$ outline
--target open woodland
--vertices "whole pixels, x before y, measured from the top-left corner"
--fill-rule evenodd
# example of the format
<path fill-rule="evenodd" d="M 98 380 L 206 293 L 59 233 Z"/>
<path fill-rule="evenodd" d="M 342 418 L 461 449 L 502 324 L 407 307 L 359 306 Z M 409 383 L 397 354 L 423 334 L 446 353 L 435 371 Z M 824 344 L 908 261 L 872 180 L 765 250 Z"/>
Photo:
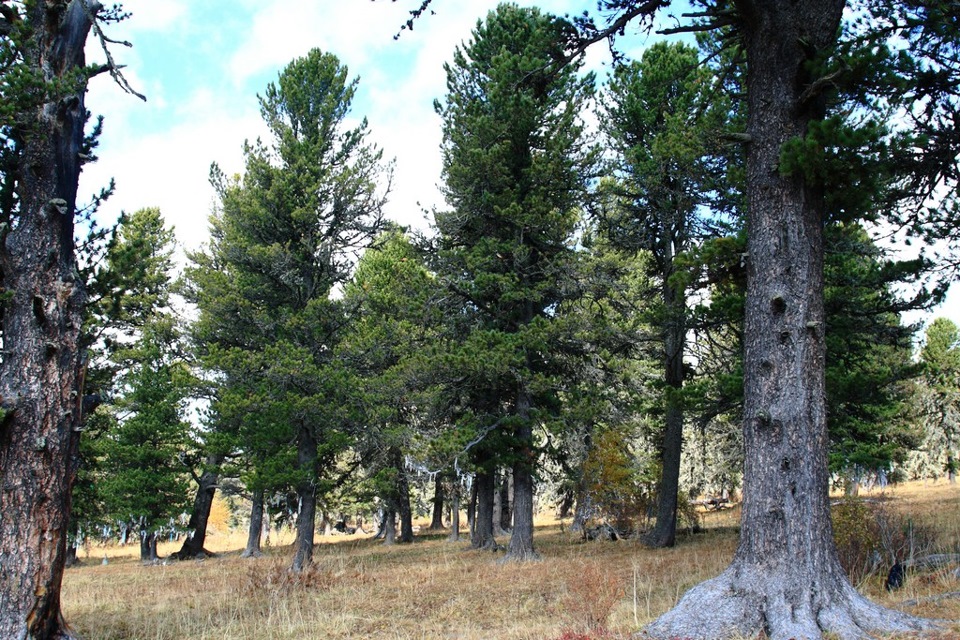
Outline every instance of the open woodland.
<path fill-rule="evenodd" d="M 658 35 L 697 34 L 653 43 L 633 61 L 617 56 L 606 78 L 586 71 L 584 53 L 632 28 L 651 31 L 670 0 L 600 0 L 575 17 L 505 2 L 479 20 L 443 65 L 447 94 L 434 100 L 441 140 L 443 207 L 432 210 L 430 232 L 414 232 L 385 217 L 395 170 L 353 104 L 359 82 L 336 53 L 315 47 L 288 63 L 257 97 L 265 134 L 242 144 L 242 172 L 210 166 L 209 240 L 178 264 L 174 233 L 157 207 L 126 212 L 104 229 L 95 216 L 113 186 L 78 204 L 78 174 L 95 156 L 101 126 L 84 104 L 87 82 L 106 73 L 133 95 L 103 28 L 131 16 L 89 0 L 0 0 L 0 549 L 0 639 L 414 637 L 577 639 L 642 635 L 654 638 L 870 639 L 907 634 L 949 637 L 955 619 L 960 521 L 960 326 L 947 317 L 910 325 L 903 314 L 934 310 L 960 272 L 960 7 L 920 0 L 711 0 Z M 383 540 L 320 535 L 332 525 L 345 532 L 362 522 Z M 88 35 L 108 54 L 104 64 L 85 64 Z M 444 510 L 450 515 L 464 542 L 445 542 Z M 451 0 L 421 0 L 406 28 L 431 7 Z M 432 511 L 429 536 L 413 520 Z"/>
<path fill-rule="evenodd" d="M 537 518 L 536 541 L 543 557 L 539 562 L 499 564 L 495 553 L 468 549 L 468 542 L 446 542 L 447 532 L 418 534 L 413 545 L 386 546 L 369 536 L 345 535 L 320 537 L 312 570 L 295 579 L 287 570 L 292 533 L 275 531 L 262 559 L 239 558 L 246 534 L 228 530 L 226 512 L 221 504 L 208 542 L 218 555 L 211 559 L 142 566 L 136 546 L 89 546 L 80 553 L 84 564 L 68 570 L 64 582 L 64 612 L 84 638 L 91 640 L 156 639 L 411 638 L 438 638 L 523 640 L 625 638 L 674 605 L 688 588 L 719 573 L 729 562 L 736 546 L 739 508 L 703 513 L 703 532 L 682 534 L 675 549 L 653 550 L 628 540 L 584 542 L 551 516 Z M 944 483 L 915 482 L 864 493 L 863 500 L 905 516 L 916 526 L 936 531 L 938 552 L 960 549 L 960 487 Z M 884 587 L 887 565 L 863 579 L 857 587 L 878 603 L 927 617 L 960 621 L 960 581 L 954 565 L 909 574 L 903 588 L 889 593 Z M 958 637 L 960 627 L 955 621 L 938 636 L 944 640 Z M 176 551 L 179 545 L 160 544 L 161 555 Z"/>

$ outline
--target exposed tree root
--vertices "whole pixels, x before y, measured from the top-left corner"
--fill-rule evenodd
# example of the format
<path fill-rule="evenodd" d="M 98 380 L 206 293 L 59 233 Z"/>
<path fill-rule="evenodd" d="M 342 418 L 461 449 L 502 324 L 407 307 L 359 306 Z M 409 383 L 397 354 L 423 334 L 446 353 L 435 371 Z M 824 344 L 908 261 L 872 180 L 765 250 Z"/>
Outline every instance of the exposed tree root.
<path fill-rule="evenodd" d="M 941 628 L 939 623 L 881 607 L 861 596 L 846 580 L 827 578 L 819 582 L 824 586 L 800 591 L 781 575 L 742 571 L 733 566 L 717 577 L 692 588 L 674 608 L 652 623 L 639 634 L 637 638 L 712 640 L 735 637 L 755 637 L 762 632 L 771 640 L 817 640 L 828 632 L 841 640 L 868 640 L 887 634 L 916 634 Z"/>

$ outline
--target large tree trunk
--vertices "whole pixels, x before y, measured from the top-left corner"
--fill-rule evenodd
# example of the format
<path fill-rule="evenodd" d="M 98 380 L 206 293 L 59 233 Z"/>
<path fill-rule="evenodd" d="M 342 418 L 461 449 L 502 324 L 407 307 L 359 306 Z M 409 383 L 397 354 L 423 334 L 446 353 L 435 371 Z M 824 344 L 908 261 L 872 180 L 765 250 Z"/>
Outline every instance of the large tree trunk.
<path fill-rule="evenodd" d="M 398 469 L 398 485 L 397 487 L 398 497 L 397 509 L 400 522 L 400 535 L 397 542 L 407 544 L 414 542 L 412 523 L 412 511 L 410 503 L 409 486 L 406 473 L 401 461 L 400 469 Z"/>
<path fill-rule="evenodd" d="M 516 430 L 515 436 L 521 447 L 517 453 L 513 467 L 514 501 L 513 527 L 505 560 L 525 561 L 539 559 L 539 555 L 534 548 L 534 518 L 533 498 L 534 492 L 533 469 L 536 457 L 533 447 L 533 431 L 530 416 L 530 399 L 526 390 L 522 388 L 518 394 L 517 407 L 517 415 L 521 421 Z"/>
<path fill-rule="evenodd" d="M 81 167 L 86 110 L 84 104 L 85 83 L 75 75 L 84 65 L 84 44 L 91 24 L 81 2 L 33 2 L 20 7 L 33 31 L 23 50 L 23 64 L 50 83 L 62 81 L 61 94 L 18 115 L 22 145 L 17 168 L 18 209 L 14 223 L 0 230 L 0 269 L 5 295 L 2 316 L 3 353 L 0 368 L 0 611 L 0 638 L 73 638 L 60 613 L 60 592 L 65 559 L 71 488 L 76 469 L 74 461 L 81 422 L 81 359 L 79 335 L 85 297 L 84 284 L 78 277 L 73 242 L 78 177 Z M 91 1 L 94 14 L 100 6 Z"/>
<path fill-rule="evenodd" d="M 443 480 L 441 474 L 437 474 L 434 480 L 434 495 L 432 501 L 432 518 L 429 530 L 441 530 L 444 528 L 443 521 L 443 509 L 444 501 Z"/>
<path fill-rule="evenodd" d="M 665 407 L 665 425 L 661 451 L 661 476 L 658 489 L 656 526 L 643 540 L 648 545 L 654 547 L 672 547 L 676 539 L 678 498 L 684 415 L 683 400 L 681 395 L 684 379 L 683 358 L 685 346 L 686 322 L 686 299 L 682 288 L 674 286 L 670 281 L 673 271 L 672 237 L 664 250 L 664 279 L 662 295 L 667 317 L 664 336 Z"/>
<path fill-rule="evenodd" d="M 309 426 L 301 425 L 298 432 L 298 442 L 297 463 L 302 475 L 297 489 L 300 506 L 296 527 L 296 537 L 294 543 L 294 556 L 291 569 L 295 572 L 299 572 L 312 563 L 315 531 L 318 467 L 317 452 L 318 445 L 315 434 Z"/>
<path fill-rule="evenodd" d="M 214 555 L 204 548 L 207 526 L 214 499 L 218 481 L 219 468 L 223 457 L 212 455 L 207 457 L 204 470 L 198 479 L 198 487 L 188 526 L 190 533 L 185 539 L 180 550 L 171 556 L 179 560 L 183 560 L 203 556 L 209 556 Z"/>
<path fill-rule="evenodd" d="M 157 562 L 159 558 L 157 552 L 158 537 L 156 532 L 141 532 L 140 541 L 140 561 L 145 564 Z"/>
<path fill-rule="evenodd" d="M 240 556 L 244 558 L 254 558 L 262 556 L 261 545 L 261 539 L 263 526 L 264 508 L 264 491 L 261 489 L 253 492 L 250 521 L 247 542 L 244 550 Z"/>
<path fill-rule="evenodd" d="M 829 49 L 836 37 L 845 0 L 765 1 L 740 0 L 736 4 L 747 58 L 748 128 L 748 280 L 745 325 L 745 399 L 743 428 L 746 454 L 740 542 L 731 566 L 720 575 L 691 589 L 676 606 L 646 629 L 655 638 L 699 638 L 753 637 L 762 632 L 772 640 L 820 638 L 826 630 L 845 640 L 859 639 L 885 632 L 903 632 L 923 628 L 926 623 L 899 612 L 886 610 L 866 600 L 852 587 L 837 561 L 829 512 L 824 377 L 823 245 L 824 199 L 821 192 L 798 176 L 784 176 L 778 170 L 782 145 L 791 138 L 804 135 L 809 121 L 824 114 L 817 95 L 803 95 L 817 78 L 809 78 L 810 58 Z"/>
<path fill-rule="evenodd" d="M 476 510 L 474 518 L 474 527 L 471 537 L 471 547 L 475 549 L 490 550 L 496 549 L 497 545 L 494 535 L 493 520 L 493 511 L 494 477 L 492 471 L 480 470 L 475 474 L 474 483 L 476 494 Z"/>

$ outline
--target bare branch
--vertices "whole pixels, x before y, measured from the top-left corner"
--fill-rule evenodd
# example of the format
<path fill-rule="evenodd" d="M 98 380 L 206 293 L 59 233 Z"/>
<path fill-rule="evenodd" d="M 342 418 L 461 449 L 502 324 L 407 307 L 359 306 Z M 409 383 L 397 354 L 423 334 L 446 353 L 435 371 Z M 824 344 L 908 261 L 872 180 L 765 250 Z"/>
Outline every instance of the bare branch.
<path fill-rule="evenodd" d="M 806 88 L 799 98 L 800 105 L 805 105 L 811 100 L 817 97 L 826 89 L 830 86 L 847 70 L 847 65 L 843 66 L 828 74 L 819 78 Z"/>
<path fill-rule="evenodd" d="M 572 52 L 566 57 L 566 61 L 570 62 L 582 55 L 592 44 L 623 34 L 628 24 L 634 19 L 641 16 L 646 17 L 651 17 L 659 10 L 670 5 L 670 0 L 648 0 L 631 8 L 618 17 L 606 27 L 597 31 L 584 39 L 578 41 Z"/>
<path fill-rule="evenodd" d="M 132 46 L 129 42 L 113 40 L 107 37 L 104 33 L 96 16 L 102 8 L 101 4 L 95 0 L 74 0 L 80 3 L 92 25 L 94 31 L 101 45 L 102 50 L 107 58 L 107 64 L 96 70 L 95 75 L 105 72 L 109 72 L 114 81 L 126 92 L 146 102 L 146 97 L 131 86 L 121 71 L 123 66 L 117 65 L 110 50 L 109 44 L 116 44 L 128 47 Z"/>

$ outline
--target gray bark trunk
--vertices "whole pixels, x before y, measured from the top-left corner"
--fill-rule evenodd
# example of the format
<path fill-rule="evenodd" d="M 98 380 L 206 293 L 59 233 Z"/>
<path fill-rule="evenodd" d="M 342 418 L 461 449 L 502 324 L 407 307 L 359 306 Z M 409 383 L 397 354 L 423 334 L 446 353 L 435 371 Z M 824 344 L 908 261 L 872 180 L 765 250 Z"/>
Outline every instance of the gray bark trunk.
<path fill-rule="evenodd" d="M 514 505 L 514 480 L 512 471 L 505 471 L 500 490 L 500 526 L 502 530 L 507 531 L 511 530 L 512 524 Z"/>
<path fill-rule="evenodd" d="M 301 425 L 298 432 L 298 448 L 297 459 L 298 467 L 303 475 L 297 488 L 300 505 L 296 528 L 296 536 L 294 544 L 294 556 L 292 566 L 293 572 L 300 572 L 312 562 L 315 533 L 316 503 L 316 483 L 318 476 L 317 446 L 316 436 L 308 426 Z"/>
<path fill-rule="evenodd" d="M 432 502 L 432 518 L 429 530 L 441 530 L 444 528 L 443 521 L 444 494 L 443 485 L 443 480 L 441 475 L 437 474 L 434 480 L 434 494 Z"/>
<path fill-rule="evenodd" d="M 743 428 L 746 454 L 740 542 L 732 565 L 719 576 L 692 588 L 675 607 L 645 629 L 652 638 L 718 638 L 764 634 L 772 640 L 820 638 L 826 630 L 845 640 L 923 629 L 926 623 L 899 612 L 883 609 L 860 596 L 847 580 L 836 558 L 829 511 L 824 376 L 823 245 L 824 197 L 813 185 L 778 172 L 781 146 L 789 139 L 805 134 L 809 121 L 824 115 L 818 97 L 801 97 L 816 79 L 808 76 L 810 57 L 829 49 L 836 38 L 844 0 L 811 0 L 804 2 L 739 0 L 736 4 L 747 60 L 748 129 L 747 188 L 748 201 L 748 281 L 745 320 L 745 399 Z"/>
<path fill-rule="evenodd" d="M 584 533 L 587 520 L 592 517 L 593 509 L 593 498 L 588 489 L 588 480 L 584 470 L 586 461 L 590 454 L 593 446 L 592 441 L 593 425 L 588 425 L 584 438 L 585 451 L 583 461 L 581 462 L 580 473 L 577 483 L 575 494 L 575 499 L 574 516 L 571 525 L 571 531 L 575 533 Z"/>
<path fill-rule="evenodd" d="M 396 511 L 391 507 L 386 510 L 384 515 L 383 530 L 383 545 L 394 545 L 396 542 Z"/>
<path fill-rule="evenodd" d="M 494 480 L 492 472 L 486 471 L 478 471 L 475 476 L 474 483 L 476 494 L 476 510 L 474 524 L 474 529 L 471 536 L 471 547 L 475 549 L 489 550 L 495 549 L 497 545 L 494 534 L 493 519 L 493 508 Z"/>
<path fill-rule="evenodd" d="M 154 563 L 158 561 L 157 547 L 158 539 L 156 531 L 147 533 L 141 533 L 140 544 L 140 559 L 142 563 Z"/>
<path fill-rule="evenodd" d="M 2 326 L 3 353 L 0 374 L 0 517 L 0 638 L 73 638 L 60 613 L 60 593 L 66 553 L 71 487 L 75 473 L 82 404 L 81 353 L 79 335 L 85 297 L 84 283 L 78 278 L 73 239 L 77 189 L 86 116 L 84 101 L 85 84 L 72 75 L 85 65 L 84 46 L 91 24 L 81 2 L 77 1 L 17 3 L 34 31 L 22 50 L 22 64 L 49 81 L 66 80 L 62 95 L 18 115 L 22 137 L 16 183 L 19 208 L 0 232 L 0 272 L 3 290 L 10 295 L 3 301 Z M 91 1 L 93 14 L 101 7 Z"/>
<path fill-rule="evenodd" d="M 198 487 L 188 526 L 192 533 L 184 541 L 179 551 L 171 555 L 180 560 L 194 558 L 198 556 L 208 556 L 213 555 L 204 548 L 207 527 L 219 477 L 219 466 L 222 461 L 221 456 L 208 456 L 206 462 L 206 468 L 198 479 Z"/>
<path fill-rule="evenodd" d="M 253 493 L 249 528 L 247 542 L 241 557 L 248 558 L 262 556 L 261 545 L 261 538 L 263 526 L 264 506 L 264 490 L 258 490 Z"/>
<path fill-rule="evenodd" d="M 404 544 L 413 542 L 412 517 L 412 512 L 410 504 L 409 485 L 402 451 L 396 447 L 391 447 L 389 454 L 391 463 L 396 473 L 396 481 L 390 495 L 386 498 L 390 508 L 400 519 L 400 535 L 396 541 Z"/>
<path fill-rule="evenodd" d="M 665 425 L 661 453 L 661 476 L 658 489 L 656 526 L 643 540 L 648 545 L 654 547 L 673 547 L 676 539 L 679 482 L 683 435 L 684 409 L 681 395 L 684 379 L 683 360 L 686 332 L 686 298 L 682 289 L 671 285 L 670 279 L 673 274 L 673 241 L 670 237 L 664 252 L 664 279 L 662 294 L 667 319 L 664 336 L 665 410 Z"/>
<path fill-rule="evenodd" d="M 460 540 L 460 486 L 459 478 L 454 477 L 452 484 L 450 495 L 450 525 L 451 531 L 447 541 L 456 542 Z"/>
<path fill-rule="evenodd" d="M 398 512 L 400 523 L 400 534 L 398 542 L 406 544 L 414 542 L 412 523 L 412 511 L 410 503 L 409 485 L 405 471 L 400 473 L 398 490 L 399 494 Z"/>
<path fill-rule="evenodd" d="M 536 454 L 533 449 L 533 430 L 530 415 L 530 397 L 525 389 L 521 389 L 518 394 L 517 407 L 517 415 L 522 420 L 516 431 L 515 435 L 521 446 L 513 466 L 514 502 L 513 526 L 507 553 L 504 560 L 521 561 L 540 559 L 534 548 L 534 509 L 533 498 L 534 492 L 533 469 L 536 459 Z"/>
<path fill-rule="evenodd" d="M 468 530 L 471 540 L 473 540 L 476 527 L 476 515 L 478 499 L 477 496 L 477 492 L 476 473 L 471 482 L 470 492 L 467 509 Z"/>
<path fill-rule="evenodd" d="M 498 470 L 494 472 L 493 481 L 494 485 L 493 500 L 493 528 L 495 537 L 499 537 L 505 535 L 505 531 L 502 526 L 503 512 L 503 492 L 501 491 L 502 479 L 501 473 Z"/>

